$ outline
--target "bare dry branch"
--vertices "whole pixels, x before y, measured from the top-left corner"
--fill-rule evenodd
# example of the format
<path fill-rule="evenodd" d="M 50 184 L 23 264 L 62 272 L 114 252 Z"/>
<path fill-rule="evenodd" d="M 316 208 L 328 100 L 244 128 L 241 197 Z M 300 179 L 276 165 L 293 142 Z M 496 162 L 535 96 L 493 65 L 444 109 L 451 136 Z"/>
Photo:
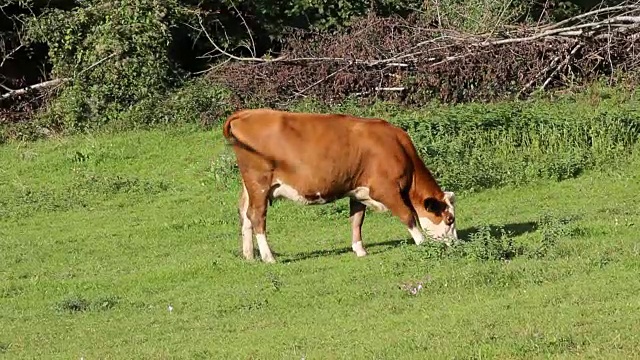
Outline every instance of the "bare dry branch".
<path fill-rule="evenodd" d="M 589 17 L 606 13 L 611 13 L 616 11 L 625 10 L 638 10 L 638 6 L 637 3 L 633 5 L 623 5 L 607 7 L 594 10 L 578 15 L 550 25 L 541 28 L 541 31 L 544 31 L 561 27 L 567 24 Z"/>
<path fill-rule="evenodd" d="M 24 88 L 10 91 L 4 94 L 0 95 L 0 100 L 7 99 L 11 97 L 25 94 L 32 90 L 37 90 L 50 87 L 55 86 L 69 80 L 68 78 L 63 78 L 61 79 L 55 79 L 28 86 Z"/>
<path fill-rule="evenodd" d="M 331 78 L 345 69 L 351 65 L 349 64 L 335 71 L 323 78 L 315 82 L 296 93 L 296 95 L 300 96 L 304 96 L 304 94 L 303 93 L 315 86 Z"/>
<path fill-rule="evenodd" d="M 242 57 L 219 46 L 207 32 L 200 17 L 200 30 L 212 44 L 213 52 L 208 56 L 219 56 L 224 64 L 215 65 L 205 71 L 216 81 L 221 81 L 237 92 L 239 102 L 256 96 L 273 104 L 282 104 L 301 96 L 313 96 L 333 102 L 350 95 L 397 99 L 406 103 L 414 103 L 436 98 L 444 102 L 495 99 L 506 96 L 526 96 L 536 87 L 544 90 L 561 85 L 554 80 L 572 76 L 581 79 L 593 79 L 619 68 L 640 64 L 634 45 L 640 35 L 640 1 L 612 7 L 597 9 L 549 26 L 498 26 L 485 34 L 473 35 L 439 27 L 427 28 L 417 19 L 383 18 L 372 16 L 356 21 L 348 33 L 312 32 L 287 38 L 281 53 L 276 58 L 258 57 Z M 428 0 L 430 6 L 439 7 L 440 0 Z"/>
<path fill-rule="evenodd" d="M 454 35 L 450 30 L 446 36 L 443 29 L 438 29 L 443 34 L 439 37 L 416 43 L 398 54 L 382 58 L 368 60 L 362 59 L 351 59 L 336 57 L 290 57 L 286 54 L 275 58 L 239 57 L 224 50 L 215 42 L 205 28 L 201 16 L 197 14 L 200 26 L 199 30 L 203 32 L 217 53 L 235 61 L 262 63 L 270 63 L 281 62 L 289 64 L 307 62 L 341 62 L 373 67 L 381 65 L 403 67 L 408 67 L 410 63 L 415 62 L 417 57 L 436 49 L 426 45 L 442 42 L 446 43 L 445 47 L 458 46 L 464 44 L 472 48 L 478 48 L 529 42 L 546 38 L 562 37 L 567 38 L 588 37 L 597 38 L 610 37 L 616 35 L 623 35 L 630 30 L 640 27 L 640 15 L 634 16 L 634 12 L 640 14 L 640 5 L 634 5 L 620 5 L 594 10 L 539 29 L 539 31 L 526 36 L 497 39 L 491 40 L 487 38 L 493 31 L 482 38 L 463 34 Z M 470 56 L 474 52 L 469 52 L 462 54 L 454 55 L 439 59 L 434 57 L 427 60 L 437 65 Z M 602 20 L 584 23 L 575 23 L 587 18 L 605 14 L 614 14 L 623 11 L 622 15 L 615 15 Z M 247 27 L 251 41 L 253 47 L 253 39 Z M 439 8 L 439 2 L 435 1 L 435 6 Z M 251 53 L 255 54 L 254 49 L 250 49 Z M 245 25 L 244 18 L 240 17 Z M 560 26 L 574 23 L 569 26 Z M 615 26 L 615 30 L 610 29 Z M 426 49 L 416 51 L 422 48 Z"/>
<path fill-rule="evenodd" d="M 0 61 L 0 68 L 3 67 L 6 61 L 11 59 L 15 53 L 24 47 L 24 44 L 20 44 L 8 52 L 6 52 L 4 42 L 3 40 L 0 46 L 1 49 L 2 47 L 2 52 L 4 53 L 1 60 Z"/>
<path fill-rule="evenodd" d="M 560 56 L 556 56 L 556 57 L 552 59 L 551 63 L 541 71 L 529 82 L 521 89 L 517 95 L 518 98 L 521 98 L 523 94 L 524 94 L 537 82 L 539 78 L 545 74 L 550 70 L 555 67 L 557 63 L 560 59 L 561 58 Z"/>
<path fill-rule="evenodd" d="M 405 89 L 405 87 L 376 87 L 375 90 L 378 91 L 404 91 Z"/>
<path fill-rule="evenodd" d="M 577 51 L 581 48 L 581 44 L 576 44 L 568 55 L 554 70 L 548 77 L 542 85 L 540 90 L 544 90 L 552 80 L 555 75 L 568 65 L 571 60 Z"/>
<path fill-rule="evenodd" d="M 73 79 L 71 78 L 60 78 L 46 81 L 36 84 L 25 87 L 21 89 L 12 90 L 0 96 L 0 101 L 16 96 L 25 94 L 32 90 L 39 90 L 47 88 L 50 88 L 52 92 L 54 90 L 63 84 Z M 103 63 L 108 60 L 117 55 L 117 53 L 112 53 L 98 60 L 87 67 L 78 72 L 75 76 L 80 75 L 93 68 Z"/>
<path fill-rule="evenodd" d="M 233 2 L 232 1 L 232 6 L 242 21 L 242 23 L 244 26 L 246 30 L 250 40 L 251 48 L 247 47 L 249 51 L 254 59 L 256 56 L 256 48 L 252 33 L 245 19 L 242 14 L 237 8 Z"/>

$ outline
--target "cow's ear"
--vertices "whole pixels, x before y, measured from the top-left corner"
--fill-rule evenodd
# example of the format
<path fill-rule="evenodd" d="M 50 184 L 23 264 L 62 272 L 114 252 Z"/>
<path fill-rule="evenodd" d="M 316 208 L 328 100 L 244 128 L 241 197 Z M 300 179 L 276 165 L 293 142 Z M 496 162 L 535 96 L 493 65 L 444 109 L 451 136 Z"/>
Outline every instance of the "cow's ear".
<path fill-rule="evenodd" d="M 437 213 L 439 210 L 441 206 L 440 201 L 433 197 L 429 197 L 424 200 L 424 206 L 426 210 L 430 212 Z"/>

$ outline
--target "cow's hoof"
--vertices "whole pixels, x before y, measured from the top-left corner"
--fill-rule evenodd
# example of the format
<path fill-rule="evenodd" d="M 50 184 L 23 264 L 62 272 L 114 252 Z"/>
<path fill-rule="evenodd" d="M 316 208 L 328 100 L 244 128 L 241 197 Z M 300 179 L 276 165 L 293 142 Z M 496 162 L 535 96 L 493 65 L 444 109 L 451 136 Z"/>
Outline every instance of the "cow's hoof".
<path fill-rule="evenodd" d="M 358 258 L 359 257 L 363 257 L 367 255 L 367 253 L 363 246 L 361 241 L 359 241 L 357 242 L 352 244 L 352 249 Z"/>

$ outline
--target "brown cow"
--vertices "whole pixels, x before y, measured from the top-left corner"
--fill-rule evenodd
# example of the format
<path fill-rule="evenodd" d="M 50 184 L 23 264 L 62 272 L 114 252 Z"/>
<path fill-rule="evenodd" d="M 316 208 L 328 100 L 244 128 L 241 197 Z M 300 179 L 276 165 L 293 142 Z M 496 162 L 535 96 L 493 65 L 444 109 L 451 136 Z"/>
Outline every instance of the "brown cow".
<path fill-rule="evenodd" d="M 243 255 L 246 259 L 253 259 L 253 233 L 254 231 L 262 260 L 266 262 L 275 262 L 266 238 L 266 219 L 268 202 L 277 198 L 285 198 L 304 204 L 326 204 L 345 197 L 350 197 L 350 219 L 352 230 L 352 248 L 357 256 L 366 256 L 362 242 L 361 231 L 367 206 L 379 211 L 389 210 L 405 224 L 416 244 L 421 244 L 425 239 L 417 224 L 431 237 L 449 244 L 450 238 L 457 238 L 454 217 L 454 193 L 443 191 L 418 155 L 410 138 L 405 131 L 381 119 L 370 119 L 337 114 L 292 113 L 267 109 L 254 109 L 235 112 L 223 124 L 223 133 L 233 146 L 242 179 L 242 190 L 239 202 Z"/>

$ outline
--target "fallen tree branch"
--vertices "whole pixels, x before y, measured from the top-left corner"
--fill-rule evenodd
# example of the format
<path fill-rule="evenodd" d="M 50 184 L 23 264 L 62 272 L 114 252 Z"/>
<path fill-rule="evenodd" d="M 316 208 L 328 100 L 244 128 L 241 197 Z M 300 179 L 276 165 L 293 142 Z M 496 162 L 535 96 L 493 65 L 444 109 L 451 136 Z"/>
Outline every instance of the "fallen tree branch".
<path fill-rule="evenodd" d="M 12 89 L 6 86 L 1 83 L 0 82 L 0 87 L 7 91 L 10 91 L 8 92 L 15 90 L 13 89 Z"/>
<path fill-rule="evenodd" d="M 20 89 L 12 90 L 0 96 L 0 100 L 4 100 L 12 97 L 25 94 L 31 90 L 37 90 L 50 87 L 55 86 L 69 80 L 69 78 L 62 78 L 60 79 L 55 79 L 28 86 L 24 88 Z"/>
<path fill-rule="evenodd" d="M 551 63 L 541 71 L 529 82 L 518 92 L 517 97 L 520 98 L 528 91 L 528 89 L 532 87 L 540 77 L 556 66 L 557 62 L 559 61 L 561 57 L 560 56 L 556 56 L 556 57 L 552 59 Z"/>
<path fill-rule="evenodd" d="M 315 82 L 296 93 L 296 95 L 305 97 L 304 92 L 317 85 L 331 78 L 351 65 L 349 64 L 335 71 L 323 78 Z"/>
<path fill-rule="evenodd" d="M 541 86 L 540 90 L 544 90 L 548 85 L 550 83 L 554 76 L 568 65 L 570 61 L 577 51 L 581 48 L 581 44 L 577 44 L 571 51 L 565 59 L 558 65 Z"/>
<path fill-rule="evenodd" d="M 21 89 L 11 90 L 4 94 L 0 95 L 0 101 L 16 96 L 25 94 L 31 90 L 38 90 L 46 88 L 52 88 L 54 89 L 60 86 L 64 83 L 71 80 L 73 78 L 60 78 L 46 81 L 36 84 L 25 87 Z M 78 72 L 75 76 L 80 75 L 93 68 L 103 63 L 108 60 L 117 55 L 118 54 L 114 52 L 104 57 L 85 68 Z"/>
<path fill-rule="evenodd" d="M 607 13 L 623 10 L 629 9 L 630 10 L 637 10 L 639 5 L 635 4 L 633 5 L 623 5 L 601 8 L 594 10 L 578 15 L 572 17 L 553 24 L 548 25 L 541 28 L 540 30 L 543 31 L 557 28 L 566 24 L 592 16 Z"/>
<path fill-rule="evenodd" d="M 353 59 L 337 57 L 291 57 L 285 54 L 275 58 L 244 57 L 236 56 L 221 48 L 213 39 L 204 26 L 203 20 L 199 13 L 196 14 L 201 29 L 194 29 L 202 32 L 206 37 L 213 47 L 215 52 L 232 60 L 244 62 L 265 63 L 277 63 L 290 64 L 316 62 L 341 62 L 369 67 L 374 67 L 382 65 L 401 67 L 405 68 L 418 61 L 427 62 L 435 62 L 432 66 L 467 57 L 476 54 L 472 51 L 462 54 L 453 55 L 442 58 L 431 57 L 427 59 L 420 56 L 438 49 L 455 46 L 465 46 L 473 48 L 481 48 L 509 44 L 530 42 L 545 38 L 564 38 L 589 37 L 595 38 L 611 37 L 615 35 L 624 35 L 629 30 L 640 27 L 640 14 L 640 4 L 640 0 L 636 4 L 614 6 L 593 10 L 545 27 L 538 27 L 536 32 L 530 35 L 517 37 L 490 40 L 476 36 L 459 34 L 452 32 L 447 35 L 443 34 L 436 38 L 418 42 L 400 53 L 385 58 L 373 59 Z M 602 20 L 575 24 L 589 17 L 616 13 L 618 14 Z M 423 47 L 438 42 L 445 42 L 444 46 L 415 51 Z M 250 49 L 252 54 L 255 54 L 254 49 Z M 612 31 L 610 27 L 617 27 Z M 608 29 L 606 33 L 601 32 Z"/>
<path fill-rule="evenodd" d="M 558 28 L 549 30 L 529 36 L 525 37 L 505 39 L 484 42 L 472 44 L 472 46 L 481 46 L 498 45 L 514 43 L 519 43 L 531 41 L 554 35 L 569 36 L 578 36 L 584 34 L 584 31 L 577 31 L 575 30 L 588 29 L 596 29 L 599 27 L 603 27 L 616 21 L 638 23 L 640 23 L 640 16 L 636 17 L 616 17 L 598 22 L 583 24 L 562 28 Z"/>

